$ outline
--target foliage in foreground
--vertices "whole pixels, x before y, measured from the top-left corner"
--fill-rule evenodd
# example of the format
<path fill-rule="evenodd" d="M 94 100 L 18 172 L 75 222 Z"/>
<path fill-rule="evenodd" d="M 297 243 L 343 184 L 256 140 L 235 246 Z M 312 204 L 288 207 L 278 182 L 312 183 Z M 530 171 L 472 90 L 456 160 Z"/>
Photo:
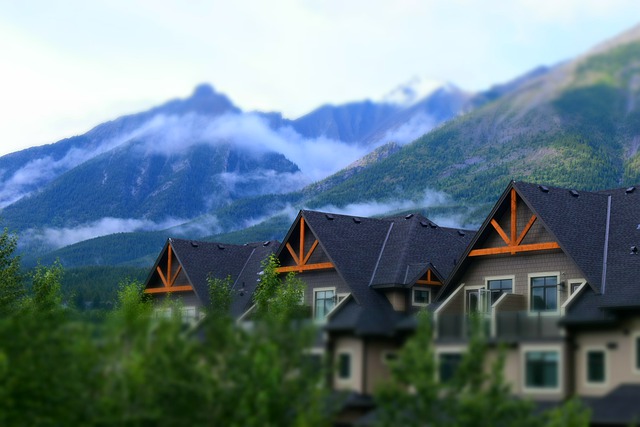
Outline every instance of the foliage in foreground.
<path fill-rule="evenodd" d="M 542 415 L 535 414 L 533 402 L 513 397 L 503 375 L 504 367 L 504 352 L 501 348 L 492 360 L 479 317 L 472 320 L 472 331 L 467 350 L 450 380 L 438 381 L 438 367 L 433 345 L 432 322 L 429 312 L 421 312 L 418 316 L 418 330 L 407 342 L 401 351 L 398 358 L 391 366 L 392 374 L 390 382 L 379 388 L 376 394 L 378 422 L 379 426 L 439 426 L 474 427 L 478 425 L 530 427 L 555 426 L 588 427 L 590 417 L 589 412 L 578 400 L 572 400 Z"/>
<path fill-rule="evenodd" d="M 62 305 L 60 283 L 63 272 L 59 264 L 48 267 L 38 267 L 32 275 L 32 286 L 26 287 L 17 267 L 18 259 L 12 256 L 16 240 L 5 233 L 0 241 L 0 426 L 57 426 L 64 425 L 103 426 L 203 426 L 214 425 L 237 426 L 291 426 L 326 425 L 330 416 L 322 404 L 326 401 L 322 369 L 307 357 L 304 351 L 313 341 L 313 328 L 281 313 L 296 313 L 288 304 L 299 305 L 300 283 L 293 277 L 282 283 L 268 271 L 275 272 L 272 259 L 265 264 L 258 311 L 249 330 L 238 327 L 228 313 L 231 291 L 229 281 L 211 280 L 211 295 L 216 304 L 199 324 L 187 324 L 182 317 L 180 303 L 168 303 L 163 312 L 173 312 L 169 317 L 156 317 L 151 301 L 145 299 L 138 282 L 123 284 L 119 293 L 117 305 L 103 320 L 90 322 L 80 313 Z"/>

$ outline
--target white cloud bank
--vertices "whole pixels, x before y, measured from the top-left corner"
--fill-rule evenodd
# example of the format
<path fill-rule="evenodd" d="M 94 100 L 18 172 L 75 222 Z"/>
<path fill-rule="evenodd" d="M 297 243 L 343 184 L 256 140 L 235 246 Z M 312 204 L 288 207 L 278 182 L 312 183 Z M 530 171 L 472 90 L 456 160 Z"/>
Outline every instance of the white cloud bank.
<path fill-rule="evenodd" d="M 101 236 L 118 233 L 141 231 L 153 231 L 166 229 L 184 223 L 186 220 L 176 219 L 169 219 L 159 222 L 138 219 L 105 217 L 101 219 L 80 225 L 76 227 L 67 227 L 57 228 L 49 227 L 41 229 L 29 229 L 22 233 L 21 238 L 26 240 L 31 243 L 38 242 L 54 249 L 70 245 L 82 241 Z"/>

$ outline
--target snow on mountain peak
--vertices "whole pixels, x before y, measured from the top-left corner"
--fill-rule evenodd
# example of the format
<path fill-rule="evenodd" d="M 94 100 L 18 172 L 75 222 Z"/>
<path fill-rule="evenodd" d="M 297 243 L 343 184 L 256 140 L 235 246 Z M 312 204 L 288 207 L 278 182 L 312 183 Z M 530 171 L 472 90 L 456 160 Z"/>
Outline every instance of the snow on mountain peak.
<path fill-rule="evenodd" d="M 446 87 L 446 84 L 435 80 L 415 76 L 406 82 L 401 84 L 383 96 L 380 101 L 407 107 L 405 106 L 410 106 L 423 99 L 435 91 L 440 88 Z"/>

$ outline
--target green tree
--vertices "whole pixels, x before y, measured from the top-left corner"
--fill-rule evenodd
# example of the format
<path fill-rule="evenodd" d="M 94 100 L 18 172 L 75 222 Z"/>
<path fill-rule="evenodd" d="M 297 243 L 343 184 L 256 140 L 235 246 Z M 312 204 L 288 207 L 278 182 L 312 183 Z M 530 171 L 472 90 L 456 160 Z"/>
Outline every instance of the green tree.
<path fill-rule="evenodd" d="M 312 345 L 316 331 L 309 320 L 300 317 L 304 284 L 293 275 L 288 275 L 283 282 L 277 272 L 278 265 L 276 256 L 270 256 L 263 264 L 263 272 L 254 296 L 255 312 L 251 320 L 240 327 L 235 326 L 230 316 L 215 309 L 222 318 L 205 320 L 208 330 L 211 348 L 224 348 L 225 352 L 208 352 L 210 365 L 216 374 L 215 382 L 220 392 L 211 411 L 212 416 L 220 425 L 235 426 L 320 426 L 330 424 L 330 415 L 325 405 L 327 393 L 324 382 L 325 372 L 310 356 L 307 351 Z M 221 281 L 212 281 L 212 300 L 228 301 L 229 285 Z"/>
<path fill-rule="evenodd" d="M 25 288 L 23 282 L 23 278 L 20 273 L 20 258 L 14 254 L 17 246 L 17 237 L 9 233 L 6 228 L 0 235 L 0 318 L 11 315 L 16 312 L 21 301 L 25 294 Z"/>
<path fill-rule="evenodd" d="M 477 426 L 481 420 L 482 425 L 501 426 L 537 426 L 552 425 L 588 426 L 589 414 L 577 401 L 571 400 L 543 416 L 534 416 L 533 403 L 513 397 L 503 375 L 504 365 L 504 351 L 499 349 L 495 358 L 490 360 L 487 342 L 482 325 L 482 319 L 473 317 L 468 348 L 452 379 L 445 382 L 438 381 L 438 369 L 433 347 L 432 323 L 430 315 L 427 311 L 418 314 L 418 326 L 415 335 L 408 339 L 398 358 L 391 366 L 392 375 L 389 383 L 379 388 L 376 394 L 378 423 L 382 426 Z"/>
<path fill-rule="evenodd" d="M 16 307 L 11 314 L 0 319 L 0 375 L 2 379 L 0 406 L 0 424 L 11 426 L 32 425 L 36 426 L 85 425 L 93 418 L 91 399 L 94 395 L 96 380 L 94 372 L 97 354 L 91 340 L 91 330 L 89 325 L 78 321 L 61 305 L 60 284 L 62 268 L 58 262 L 50 267 L 38 266 L 32 276 L 32 286 L 30 292 L 16 293 L 14 302 L 8 299 L 8 306 Z"/>

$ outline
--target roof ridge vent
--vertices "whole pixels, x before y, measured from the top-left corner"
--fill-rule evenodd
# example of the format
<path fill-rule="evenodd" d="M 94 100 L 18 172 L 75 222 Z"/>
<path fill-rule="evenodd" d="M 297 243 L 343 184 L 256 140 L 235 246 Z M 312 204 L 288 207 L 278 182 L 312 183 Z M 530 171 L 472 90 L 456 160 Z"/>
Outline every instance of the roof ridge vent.
<path fill-rule="evenodd" d="M 194 248 L 199 246 L 199 244 L 195 241 L 191 241 L 190 243 L 193 248 L 194 246 Z"/>
<path fill-rule="evenodd" d="M 225 246 L 221 244 L 217 244 L 218 249 L 223 250 L 225 249 Z"/>
<path fill-rule="evenodd" d="M 413 213 L 409 213 L 411 214 L 407 214 L 405 217 L 405 220 L 411 219 L 414 215 Z"/>
<path fill-rule="evenodd" d="M 265 247 L 269 245 L 271 242 L 269 241 L 264 241 L 262 245 Z"/>
<path fill-rule="evenodd" d="M 353 217 L 352 219 L 354 223 L 359 224 L 361 223 L 361 219 L 358 217 Z"/>
<path fill-rule="evenodd" d="M 334 220 L 335 218 L 335 216 L 331 214 L 327 213 L 328 214 L 325 214 L 326 219 L 329 220 Z"/>
<path fill-rule="evenodd" d="M 424 221 L 420 221 L 420 225 L 424 227 L 428 227 L 430 226 L 429 222 L 422 220 Z"/>
<path fill-rule="evenodd" d="M 627 188 L 626 188 L 625 192 L 626 194 L 630 194 L 634 192 L 636 188 L 634 187 L 636 186 L 632 186 Z"/>
<path fill-rule="evenodd" d="M 549 188 L 547 186 L 543 185 L 538 185 L 538 189 L 544 193 L 548 193 L 549 192 Z"/>
<path fill-rule="evenodd" d="M 579 192 L 577 190 L 573 189 L 571 191 L 570 189 L 570 194 L 574 197 L 579 197 Z"/>
<path fill-rule="evenodd" d="M 459 236 L 463 236 L 462 237 L 466 235 L 466 233 L 462 230 L 458 230 L 457 232 Z"/>

